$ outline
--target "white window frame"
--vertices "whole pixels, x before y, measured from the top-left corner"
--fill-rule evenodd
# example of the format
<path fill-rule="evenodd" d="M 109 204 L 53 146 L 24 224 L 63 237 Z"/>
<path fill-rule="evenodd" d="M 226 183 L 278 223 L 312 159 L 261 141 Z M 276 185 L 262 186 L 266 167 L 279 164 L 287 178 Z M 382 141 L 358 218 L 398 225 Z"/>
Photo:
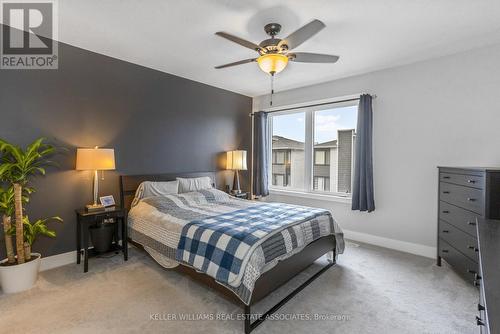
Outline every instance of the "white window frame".
<path fill-rule="evenodd" d="M 349 107 L 358 105 L 358 100 L 353 101 L 339 102 L 331 101 L 330 103 L 319 106 L 310 106 L 314 104 L 297 107 L 292 110 L 278 111 L 270 113 L 268 119 L 268 137 L 269 135 L 268 160 L 270 163 L 268 170 L 268 181 L 270 192 L 278 194 L 329 201 L 334 201 L 350 203 L 352 194 L 350 193 L 317 191 L 313 189 L 313 184 L 314 152 L 313 148 L 314 138 L 314 113 L 317 111 L 327 110 L 335 108 Z M 287 187 L 277 187 L 272 185 L 272 147 L 273 125 L 273 117 L 292 114 L 304 113 L 305 117 L 305 134 L 304 159 L 305 163 L 304 170 L 304 189 L 300 189 Z M 354 176 L 354 157 L 352 158 L 352 170 L 351 175 Z"/>

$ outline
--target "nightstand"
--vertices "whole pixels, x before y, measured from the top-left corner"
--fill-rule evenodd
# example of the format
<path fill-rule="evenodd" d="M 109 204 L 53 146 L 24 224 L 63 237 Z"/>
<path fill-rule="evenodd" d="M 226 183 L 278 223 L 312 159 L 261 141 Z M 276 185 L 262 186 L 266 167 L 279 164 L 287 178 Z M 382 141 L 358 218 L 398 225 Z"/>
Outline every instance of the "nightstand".
<path fill-rule="evenodd" d="M 242 192 L 238 194 L 234 194 L 230 193 L 231 196 L 242 199 L 249 199 L 250 193 L 246 192 Z"/>
<path fill-rule="evenodd" d="M 89 236 L 89 227 L 102 223 L 105 220 L 113 219 L 115 227 L 112 247 L 110 251 L 123 251 L 124 261 L 128 261 L 128 251 L 126 214 L 125 210 L 119 207 L 110 207 L 102 211 L 94 212 L 88 212 L 84 209 L 75 210 L 77 218 L 77 242 L 76 246 L 77 254 L 77 264 L 80 264 L 82 251 L 84 256 L 84 272 L 88 272 L 88 258 L 98 254 L 93 250 L 88 250 Z M 121 235 L 122 245 L 120 246 L 118 242 L 120 238 L 119 233 L 119 228 L 121 231 Z"/>

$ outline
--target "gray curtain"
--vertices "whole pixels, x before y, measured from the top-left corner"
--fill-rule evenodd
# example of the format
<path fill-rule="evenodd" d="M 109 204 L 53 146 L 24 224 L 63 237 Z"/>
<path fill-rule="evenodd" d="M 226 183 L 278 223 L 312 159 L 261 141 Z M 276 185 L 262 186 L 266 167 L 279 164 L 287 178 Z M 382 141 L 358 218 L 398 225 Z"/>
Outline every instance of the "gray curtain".
<path fill-rule="evenodd" d="M 267 113 L 263 112 L 254 113 L 254 154 L 253 158 L 254 163 L 253 174 L 253 187 L 254 195 L 259 196 L 265 196 L 269 195 L 268 178 L 268 149 L 269 145 L 268 140 L 268 130 Z"/>
<path fill-rule="evenodd" d="M 373 169 L 372 146 L 372 131 L 373 123 L 372 96 L 365 94 L 360 96 L 358 112 L 355 158 L 354 178 L 353 182 L 352 201 L 352 210 L 366 211 L 370 212 L 375 210 L 373 182 Z"/>

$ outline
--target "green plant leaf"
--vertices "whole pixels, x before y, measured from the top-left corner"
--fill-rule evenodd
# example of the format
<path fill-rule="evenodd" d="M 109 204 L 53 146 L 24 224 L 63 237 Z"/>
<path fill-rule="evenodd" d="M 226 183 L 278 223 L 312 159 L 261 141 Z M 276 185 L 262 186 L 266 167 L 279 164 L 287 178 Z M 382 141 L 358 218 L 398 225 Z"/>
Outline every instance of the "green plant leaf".
<path fill-rule="evenodd" d="M 46 159 L 46 157 L 54 153 L 56 150 L 54 146 L 44 143 L 45 138 L 37 138 L 34 142 L 27 146 L 24 152 L 21 148 L 0 139 L 0 150 L 3 154 L 0 166 L 0 179 L 8 181 L 12 183 L 18 183 L 25 185 L 31 177 L 37 174 L 45 175 L 46 173 L 44 166 L 51 165 L 54 163 Z"/>
<path fill-rule="evenodd" d="M 46 224 L 52 221 L 57 222 L 64 222 L 60 217 L 56 216 L 44 219 L 39 219 L 32 224 L 27 216 L 25 216 L 23 225 L 24 227 L 24 241 L 29 243 L 31 245 L 34 243 L 38 235 L 41 235 L 53 238 L 56 237 L 56 232 L 47 228 Z"/>
<path fill-rule="evenodd" d="M 16 234 L 16 230 L 15 226 L 12 225 L 7 231 L 7 234 L 12 236 Z"/>

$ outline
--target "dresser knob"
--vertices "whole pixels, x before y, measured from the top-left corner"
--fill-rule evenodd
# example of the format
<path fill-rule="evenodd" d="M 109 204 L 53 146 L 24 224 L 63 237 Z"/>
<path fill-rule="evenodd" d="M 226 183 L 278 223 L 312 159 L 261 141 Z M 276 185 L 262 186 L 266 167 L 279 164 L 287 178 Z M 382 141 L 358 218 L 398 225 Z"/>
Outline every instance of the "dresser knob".
<path fill-rule="evenodd" d="M 446 249 L 442 249 L 443 254 L 444 253 L 448 253 L 449 251 Z"/>
<path fill-rule="evenodd" d="M 447 191 L 443 191 L 443 194 L 449 194 L 451 192 Z"/>
<path fill-rule="evenodd" d="M 443 179 L 450 179 L 450 177 L 448 176 L 443 176 Z"/>
<path fill-rule="evenodd" d="M 478 302 L 477 309 L 478 307 L 478 311 L 482 311 L 485 310 L 485 307 L 479 303 Z"/>
<path fill-rule="evenodd" d="M 477 181 L 473 180 L 468 179 L 467 182 L 469 183 L 473 183 L 471 184 L 477 183 L 475 182 Z"/>
<path fill-rule="evenodd" d="M 466 223 L 469 225 L 474 226 L 477 224 L 474 222 L 470 221 Z"/>
<path fill-rule="evenodd" d="M 450 212 L 448 210 L 444 210 L 444 211 L 441 212 L 447 214 Z"/>
<path fill-rule="evenodd" d="M 483 326 L 485 325 L 482 319 L 478 316 L 476 316 L 476 321 L 478 326 Z"/>
<path fill-rule="evenodd" d="M 467 198 L 467 200 L 473 202 L 477 200 L 473 198 Z"/>
<path fill-rule="evenodd" d="M 479 248 L 477 248 L 474 246 L 468 245 L 467 248 L 475 251 L 476 252 L 480 251 L 477 249 Z"/>
<path fill-rule="evenodd" d="M 449 230 L 444 230 L 441 232 L 445 233 L 449 233 Z"/>

